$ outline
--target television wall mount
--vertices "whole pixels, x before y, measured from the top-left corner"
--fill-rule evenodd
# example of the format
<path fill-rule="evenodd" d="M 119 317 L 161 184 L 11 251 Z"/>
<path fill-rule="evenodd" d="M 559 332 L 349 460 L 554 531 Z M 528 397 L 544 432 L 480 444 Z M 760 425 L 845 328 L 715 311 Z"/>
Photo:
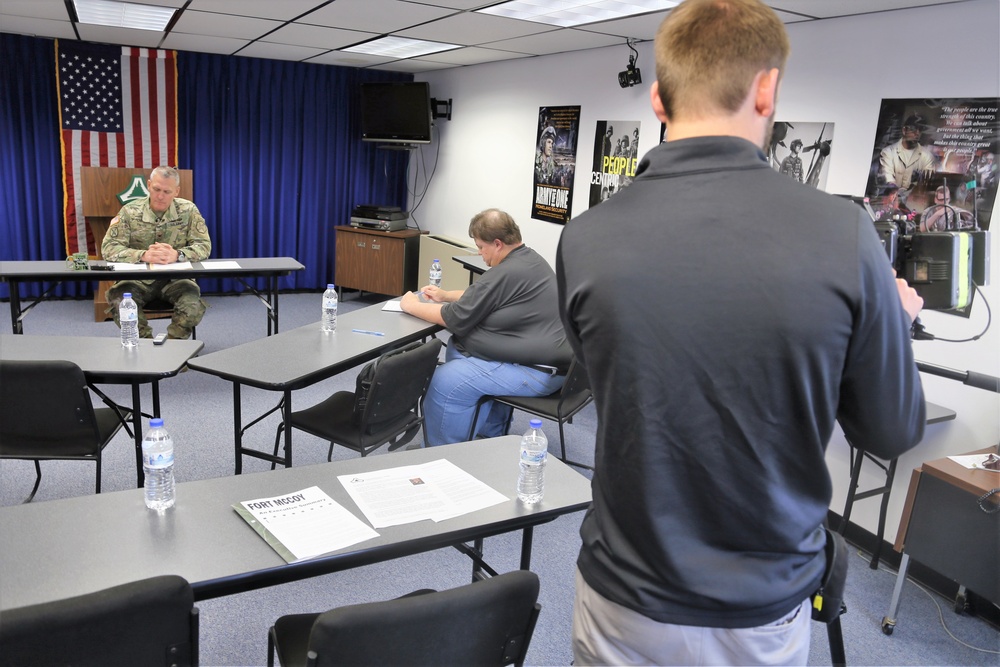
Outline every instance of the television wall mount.
<path fill-rule="evenodd" d="M 452 99 L 440 100 L 432 97 L 431 100 L 432 118 L 435 119 L 443 118 L 450 121 L 452 114 Z"/>

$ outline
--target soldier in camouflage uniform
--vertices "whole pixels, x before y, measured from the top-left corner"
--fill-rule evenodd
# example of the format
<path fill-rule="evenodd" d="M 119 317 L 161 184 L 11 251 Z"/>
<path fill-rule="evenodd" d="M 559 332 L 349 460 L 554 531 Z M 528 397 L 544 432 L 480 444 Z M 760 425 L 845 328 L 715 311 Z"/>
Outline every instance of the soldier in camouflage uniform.
<path fill-rule="evenodd" d="M 211 242 L 205 221 L 193 202 L 176 197 L 180 190 L 180 176 L 175 168 L 161 166 L 153 170 L 148 181 L 149 197 L 126 203 L 112 223 L 102 243 L 103 258 L 110 262 L 165 264 L 188 261 L 195 262 L 206 259 L 211 253 Z M 161 278 L 150 280 L 124 280 L 115 283 L 106 293 L 110 313 L 119 327 L 118 307 L 124 293 L 130 292 L 138 307 L 140 337 L 150 338 L 152 333 L 143 309 L 145 304 L 155 299 L 167 300 L 173 307 L 173 316 L 167 331 L 169 338 L 189 338 L 193 329 L 202 319 L 207 306 L 200 296 L 200 289 L 194 280 Z"/>

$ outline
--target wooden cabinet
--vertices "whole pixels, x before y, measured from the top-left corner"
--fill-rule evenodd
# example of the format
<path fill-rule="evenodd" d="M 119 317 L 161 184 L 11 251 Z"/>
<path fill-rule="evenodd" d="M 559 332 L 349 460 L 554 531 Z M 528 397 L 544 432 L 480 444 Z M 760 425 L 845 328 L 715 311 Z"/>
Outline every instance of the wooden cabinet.
<path fill-rule="evenodd" d="M 397 296 L 417 288 L 419 245 L 420 231 L 408 229 L 394 232 L 385 232 L 338 225 L 335 229 L 336 245 L 335 281 L 338 288 L 354 289 L 386 295 Z"/>

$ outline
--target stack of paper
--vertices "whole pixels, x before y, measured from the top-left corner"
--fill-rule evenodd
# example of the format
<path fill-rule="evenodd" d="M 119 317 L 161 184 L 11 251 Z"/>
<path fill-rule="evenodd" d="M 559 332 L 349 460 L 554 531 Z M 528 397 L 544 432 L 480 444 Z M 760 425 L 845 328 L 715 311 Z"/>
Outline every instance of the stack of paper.
<path fill-rule="evenodd" d="M 271 498 L 263 498 L 242 502 L 233 507 L 265 540 L 274 549 L 288 562 L 304 560 L 326 554 L 378 536 L 376 532 L 316 486 L 301 491 Z"/>

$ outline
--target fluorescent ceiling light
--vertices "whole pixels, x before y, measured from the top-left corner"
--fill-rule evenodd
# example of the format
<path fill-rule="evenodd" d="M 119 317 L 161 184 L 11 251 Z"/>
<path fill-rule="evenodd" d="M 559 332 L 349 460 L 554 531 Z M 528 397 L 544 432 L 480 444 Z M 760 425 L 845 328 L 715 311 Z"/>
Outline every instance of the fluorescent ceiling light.
<path fill-rule="evenodd" d="M 162 7 L 109 0 L 74 0 L 77 17 L 80 23 L 158 31 L 164 30 L 175 12 L 174 8 Z"/>
<path fill-rule="evenodd" d="M 679 0 L 513 0 L 508 2 L 478 10 L 478 12 L 504 17 L 541 23 L 563 27 L 571 27 L 600 21 L 604 21 L 669 9 L 673 8 L 680 4 Z"/>
<path fill-rule="evenodd" d="M 412 58 L 433 53 L 459 48 L 459 45 L 389 36 L 373 40 L 342 49 L 341 51 L 361 53 L 400 59 Z"/>

